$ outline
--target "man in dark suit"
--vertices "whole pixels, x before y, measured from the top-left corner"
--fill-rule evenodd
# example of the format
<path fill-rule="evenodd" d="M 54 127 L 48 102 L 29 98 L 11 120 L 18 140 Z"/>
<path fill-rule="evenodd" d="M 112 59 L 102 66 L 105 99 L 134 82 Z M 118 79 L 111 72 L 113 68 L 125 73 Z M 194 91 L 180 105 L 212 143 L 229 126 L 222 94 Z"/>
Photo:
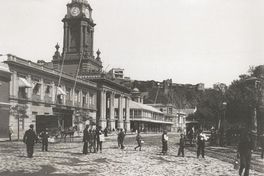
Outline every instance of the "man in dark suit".
<path fill-rule="evenodd" d="M 27 156 L 30 158 L 34 157 L 33 156 L 33 152 L 34 144 L 35 144 L 37 140 L 37 136 L 34 130 L 33 131 L 34 125 L 31 124 L 30 126 L 30 130 L 29 128 L 25 133 L 23 138 L 23 142 L 26 144 L 27 152 Z"/>
<path fill-rule="evenodd" d="M 242 128 L 240 134 L 240 139 L 238 145 L 237 157 L 240 158 L 240 162 L 239 175 L 241 176 L 244 170 L 244 176 L 249 176 L 249 172 L 251 159 L 251 154 L 254 147 L 253 145 L 252 134 L 249 133 L 246 129 Z"/>
<path fill-rule="evenodd" d="M 121 149 L 124 149 L 124 144 L 125 132 L 124 134 L 123 129 L 120 129 L 120 133 L 118 134 L 119 138 L 120 142 L 119 140 L 121 147 Z"/>
<path fill-rule="evenodd" d="M 88 149 L 89 135 L 88 131 L 89 125 L 86 125 L 85 129 L 83 131 L 83 143 L 84 141 L 83 150 L 83 154 L 88 154 Z"/>
<path fill-rule="evenodd" d="M 163 155 L 166 155 L 167 154 L 168 146 L 168 139 L 167 132 L 168 131 L 164 130 L 162 136 L 162 151 Z"/>
<path fill-rule="evenodd" d="M 181 153 L 183 158 L 184 156 L 184 152 L 185 142 L 184 135 L 183 134 L 179 135 L 181 136 L 180 139 L 178 152 L 178 156 L 180 156 Z"/>

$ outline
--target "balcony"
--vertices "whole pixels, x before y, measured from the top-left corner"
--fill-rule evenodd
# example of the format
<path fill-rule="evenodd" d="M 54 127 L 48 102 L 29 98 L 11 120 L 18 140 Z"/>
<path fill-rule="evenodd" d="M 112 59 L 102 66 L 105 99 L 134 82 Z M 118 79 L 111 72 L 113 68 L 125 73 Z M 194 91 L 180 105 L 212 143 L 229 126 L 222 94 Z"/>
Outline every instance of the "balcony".
<path fill-rule="evenodd" d="M 63 105 L 63 99 L 59 98 L 57 98 L 56 103 L 62 105 Z"/>
<path fill-rule="evenodd" d="M 88 104 L 84 103 L 82 105 L 83 108 L 88 108 Z"/>
<path fill-rule="evenodd" d="M 95 110 L 96 110 L 96 105 L 92 104 L 90 104 L 89 108 Z"/>
<path fill-rule="evenodd" d="M 79 102 L 74 102 L 74 106 L 77 107 L 82 107 L 81 103 Z"/>
<path fill-rule="evenodd" d="M 47 95 L 45 95 L 44 98 L 44 102 L 47 103 L 51 104 L 52 102 L 52 97 L 51 97 Z"/>
<path fill-rule="evenodd" d="M 39 102 L 41 101 L 40 95 L 33 94 L 32 97 L 32 101 Z"/>
<path fill-rule="evenodd" d="M 73 101 L 71 100 L 66 100 L 66 106 L 73 106 Z"/>

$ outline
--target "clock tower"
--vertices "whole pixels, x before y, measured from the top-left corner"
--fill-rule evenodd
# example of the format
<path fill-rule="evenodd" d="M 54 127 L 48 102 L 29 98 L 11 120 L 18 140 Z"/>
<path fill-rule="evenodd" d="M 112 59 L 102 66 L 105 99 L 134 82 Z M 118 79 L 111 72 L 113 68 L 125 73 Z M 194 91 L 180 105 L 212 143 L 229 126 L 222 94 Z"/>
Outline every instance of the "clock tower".
<path fill-rule="evenodd" d="M 93 46 L 94 30 L 95 24 L 92 18 L 92 9 L 87 0 L 72 0 L 72 2 L 67 5 L 67 13 L 62 21 L 64 24 L 64 29 L 63 48 L 62 57 L 58 58 L 53 58 L 53 64 L 55 68 L 60 68 L 63 63 L 63 72 L 75 76 L 77 72 L 79 66 L 79 73 L 101 72 L 102 68 L 102 63 L 100 57 L 95 58 L 93 54 Z M 64 63 L 62 62 L 64 58 Z"/>

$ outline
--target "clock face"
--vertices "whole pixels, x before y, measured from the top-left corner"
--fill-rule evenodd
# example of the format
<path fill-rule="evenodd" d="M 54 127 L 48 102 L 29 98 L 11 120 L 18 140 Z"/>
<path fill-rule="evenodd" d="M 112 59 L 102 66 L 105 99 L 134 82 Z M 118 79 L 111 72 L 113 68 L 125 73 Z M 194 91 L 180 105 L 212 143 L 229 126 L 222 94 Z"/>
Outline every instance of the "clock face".
<path fill-rule="evenodd" d="M 80 9 L 77 7 L 72 7 L 70 11 L 72 16 L 78 16 L 80 13 Z"/>

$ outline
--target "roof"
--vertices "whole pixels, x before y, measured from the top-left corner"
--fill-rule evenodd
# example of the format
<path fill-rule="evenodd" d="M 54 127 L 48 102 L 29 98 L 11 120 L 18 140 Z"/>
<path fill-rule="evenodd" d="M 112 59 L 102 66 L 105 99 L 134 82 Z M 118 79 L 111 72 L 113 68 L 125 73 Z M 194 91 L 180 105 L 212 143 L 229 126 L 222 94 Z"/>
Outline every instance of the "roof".
<path fill-rule="evenodd" d="M 167 121 L 156 120 L 147 118 L 132 118 L 129 120 L 133 121 L 148 122 L 155 123 L 168 124 L 173 125 L 173 122 Z"/>
<path fill-rule="evenodd" d="M 0 71 L 1 71 L 5 72 L 10 73 L 10 72 L 9 68 L 7 64 L 1 62 L 0 65 Z"/>
<path fill-rule="evenodd" d="M 3 61 L 8 64 L 9 68 L 11 66 L 24 66 L 26 70 L 27 69 L 32 69 L 32 70 L 47 74 L 58 77 L 60 76 L 60 70 L 52 69 L 48 67 L 32 62 L 33 61 L 23 59 L 18 57 L 14 55 L 8 54 L 7 60 Z M 85 85 L 90 87 L 94 89 L 97 89 L 97 87 L 96 83 L 93 82 L 88 80 L 77 79 L 76 82 L 78 84 Z M 61 77 L 64 79 L 72 81 L 75 81 L 75 77 L 72 77 L 74 76 L 63 73 L 62 72 Z"/>
<path fill-rule="evenodd" d="M 188 115 L 191 114 L 195 113 L 196 109 L 196 108 L 192 109 L 177 109 L 177 113 L 180 113 Z"/>
<path fill-rule="evenodd" d="M 140 109 L 153 112 L 162 114 L 164 113 L 151 106 L 144 104 L 133 101 L 130 101 L 130 109 Z"/>

